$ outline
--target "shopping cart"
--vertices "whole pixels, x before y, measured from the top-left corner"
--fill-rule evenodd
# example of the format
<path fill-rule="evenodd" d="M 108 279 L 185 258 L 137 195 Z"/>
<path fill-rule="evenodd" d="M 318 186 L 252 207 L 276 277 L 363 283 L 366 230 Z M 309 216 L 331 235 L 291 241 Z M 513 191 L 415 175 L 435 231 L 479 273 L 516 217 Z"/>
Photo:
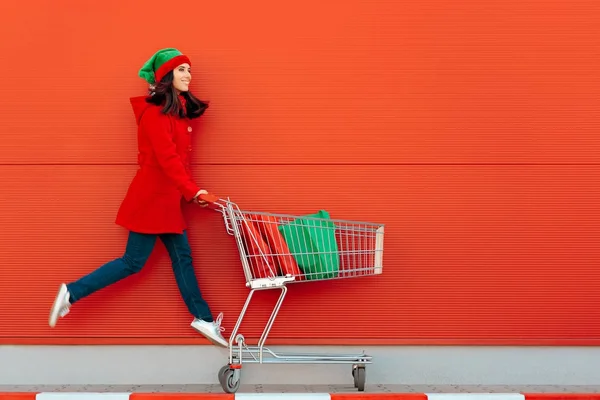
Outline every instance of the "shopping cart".
<path fill-rule="evenodd" d="M 241 368 L 244 363 L 351 364 L 355 387 L 360 391 L 364 391 L 366 376 L 366 364 L 371 364 L 372 357 L 363 353 L 359 354 L 276 353 L 264 345 L 286 295 L 288 284 L 293 283 L 371 276 L 382 273 L 384 224 L 330 219 L 326 212 L 322 211 L 314 215 L 304 216 L 243 211 L 234 202 L 211 195 L 202 195 L 201 199 L 206 201 L 222 214 L 227 233 L 235 237 L 249 293 L 229 339 L 229 362 L 218 371 L 218 380 L 226 393 L 235 393 L 240 386 Z M 280 289 L 281 293 L 256 346 L 248 346 L 244 337 L 238 332 L 255 290 Z"/>

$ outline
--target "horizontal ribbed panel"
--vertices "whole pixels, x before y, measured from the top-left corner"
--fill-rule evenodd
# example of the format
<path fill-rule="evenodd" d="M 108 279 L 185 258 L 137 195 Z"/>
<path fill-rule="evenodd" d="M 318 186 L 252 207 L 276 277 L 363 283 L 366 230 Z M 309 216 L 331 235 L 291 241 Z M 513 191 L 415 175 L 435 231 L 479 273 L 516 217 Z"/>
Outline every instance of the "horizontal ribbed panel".
<path fill-rule="evenodd" d="M 12 77 L 3 83 L 1 135 L 12 138 L 0 147 L 0 163 L 129 163 L 135 151 L 134 121 L 127 97 L 144 93 L 144 84 L 135 74 L 144 61 L 159 47 L 176 45 L 192 57 L 194 77 L 192 87 L 200 97 L 211 101 L 211 107 L 202 122 L 203 146 L 193 155 L 196 163 L 345 163 L 359 160 L 364 163 L 399 163 L 600 162 L 599 112 L 600 82 L 599 24 L 600 4 L 597 0 L 449 1 L 430 0 L 405 2 L 373 0 L 285 3 L 274 0 L 251 2 L 189 2 L 184 13 L 190 21 L 180 28 L 175 41 L 142 34 L 164 3 L 152 0 L 132 6 L 113 0 L 83 5 L 73 0 L 58 6 L 46 1 L 36 0 L 28 2 L 3 2 L 0 33 L 4 38 L 0 50 L 19 63 L 0 62 L 0 75 Z M 40 95 L 29 95 L 43 87 Z"/>
<path fill-rule="evenodd" d="M 382 276 L 322 282 L 309 282 L 293 285 L 272 332 L 273 338 L 312 339 L 350 338 L 431 341 L 468 339 L 474 343 L 492 339 L 523 340 L 561 339 L 568 340 L 600 338 L 600 275 L 597 267 L 600 260 L 600 216 L 596 210 L 600 200 L 600 167 L 504 166 L 355 166 L 351 175 L 344 166 L 216 167 L 195 168 L 194 173 L 204 186 L 237 202 L 243 209 L 304 214 L 324 208 L 334 217 L 386 223 L 384 267 Z M 1 205 L 0 298 L 0 337 L 88 337 L 91 343 L 95 337 L 154 338 L 188 338 L 196 335 L 188 326 L 190 319 L 178 293 L 165 251 L 160 243 L 144 272 L 80 302 L 52 332 L 47 326 L 47 314 L 59 282 L 72 279 L 123 253 L 126 235 L 112 221 L 135 167 L 126 166 L 4 166 L 0 168 Z M 233 238 L 226 234 L 219 213 L 190 206 L 185 213 L 190 222 L 191 242 L 201 286 L 215 312 L 225 312 L 225 326 L 230 333 L 247 293 Z M 277 292 L 259 293 L 241 333 L 249 337 L 257 337 Z"/>
<path fill-rule="evenodd" d="M 0 64 L 3 83 L 0 129 L 0 343 L 23 337 L 50 343 L 59 339 L 97 343 L 110 338 L 163 342 L 199 337 L 189 327 L 190 318 L 178 293 L 163 246 L 159 243 L 144 272 L 80 302 L 54 331 L 47 327 L 47 314 L 60 281 L 71 280 L 122 254 L 127 234 L 112 222 L 135 169 L 135 125 L 127 98 L 144 93 L 145 85 L 136 75 L 140 66 L 157 48 L 175 46 L 192 56 L 195 94 L 212 102 L 208 113 L 196 124 L 193 157 L 195 177 L 202 186 L 236 200 L 242 208 L 302 215 L 326 208 L 332 217 L 386 223 L 383 276 L 324 282 L 293 284 L 270 337 L 294 343 L 381 340 L 418 343 L 564 343 L 600 341 L 599 165 L 582 165 L 600 162 L 598 48 L 600 3 L 595 0 L 464 1 L 460 2 L 367 0 L 289 3 L 273 0 L 185 3 L 186 24 L 177 25 L 176 39 L 147 33 L 163 2 L 149 0 L 141 4 L 108 0 L 101 3 L 31 1 L 0 3 L 1 52 L 11 60 Z M 225 326 L 230 333 L 247 293 L 236 247 L 215 211 L 186 208 L 200 285 L 215 312 L 225 312 Z M 259 293 L 240 331 L 247 337 L 258 336 L 278 293 Z M 565 162 L 571 166 L 516 165 Z M 476 164 L 506 163 L 514 165 L 482 166 Z"/>

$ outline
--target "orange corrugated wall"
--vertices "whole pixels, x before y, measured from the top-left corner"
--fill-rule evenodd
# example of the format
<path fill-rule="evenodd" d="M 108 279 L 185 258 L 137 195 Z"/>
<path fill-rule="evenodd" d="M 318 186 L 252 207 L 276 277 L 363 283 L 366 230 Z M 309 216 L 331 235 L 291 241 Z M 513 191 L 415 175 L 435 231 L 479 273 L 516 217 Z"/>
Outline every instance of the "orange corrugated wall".
<path fill-rule="evenodd" d="M 209 2 L 33 0 L 26 2 L 1 2 L 0 15 L 2 94 L 0 128 L 0 343 L 207 343 L 189 328 L 190 318 L 178 293 L 162 243 L 143 272 L 80 302 L 53 331 L 47 327 L 47 314 L 60 281 L 71 281 L 123 253 L 127 233 L 112 222 L 136 166 L 135 124 L 127 98 L 145 93 L 145 84 L 136 76 L 138 68 L 157 48 L 176 46 L 193 59 L 194 91 L 212 106 L 195 128 L 193 162 L 195 176 L 203 187 L 237 201 L 244 209 L 300 214 L 326 209 L 333 217 L 386 223 L 384 275 L 359 279 L 293 285 L 271 335 L 271 343 L 506 344 L 600 344 L 600 154 L 599 1 L 593 0 L 390 1 L 386 0 Z M 233 237 L 227 236 L 218 213 L 189 206 L 185 211 L 201 286 L 215 312 L 224 311 L 226 334 L 231 331 L 247 293 Z M 260 293 L 241 332 L 248 338 L 257 338 L 277 293 Z"/>

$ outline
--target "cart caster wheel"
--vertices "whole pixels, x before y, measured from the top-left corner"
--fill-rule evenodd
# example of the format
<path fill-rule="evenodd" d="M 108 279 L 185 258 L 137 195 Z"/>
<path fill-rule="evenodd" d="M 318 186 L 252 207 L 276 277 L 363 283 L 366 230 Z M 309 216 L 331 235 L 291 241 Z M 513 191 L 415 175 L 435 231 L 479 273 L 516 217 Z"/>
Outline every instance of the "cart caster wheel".
<path fill-rule="evenodd" d="M 229 365 L 222 366 L 218 373 L 218 379 L 221 385 L 223 386 L 225 383 L 224 379 L 225 373 L 229 368 Z"/>
<path fill-rule="evenodd" d="M 363 366 L 358 366 L 354 367 L 353 365 L 352 373 L 354 380 L 354 385 L 358 390 L 359 391 L 364 391 L 365 387 L 366 377 L 366 368 Z"/>
<path fill-rule="evenodd" d="M 220 383 L 223 389 L 226 393 L 235 393 L 239 388 L 241 382 L 240 377 L 241 371 L 238 369 L 232 369 L 227 365 L 219 369 L 218 378 Z"/>

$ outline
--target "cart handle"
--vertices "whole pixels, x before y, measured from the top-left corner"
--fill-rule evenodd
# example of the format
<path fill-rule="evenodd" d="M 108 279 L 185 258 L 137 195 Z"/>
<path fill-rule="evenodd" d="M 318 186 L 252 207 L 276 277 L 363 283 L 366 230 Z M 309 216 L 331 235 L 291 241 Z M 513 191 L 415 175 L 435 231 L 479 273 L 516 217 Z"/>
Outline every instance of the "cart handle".
<path fill-rule="evenodd" d="M 209 204 L 210 208 L 222 214 L 226 230 L 230 234 L 234 234 L 233 222 L 230 213 L 237 212 L 241 214 L 241 211 L 237 205 L 229 200 L 229 198 L 225 199 L 218 196 L 214 194 L 202 194 L 198 197 Z M 230 210 L 229 212 L 226 210 Z"/>
<path fill-rule="evenodd" d="M 220 199 L 220 197 L 213 194 L 207 193 L 209 194 L 200 194 L 199 197 L 200 199 L 209 203 L 217 203 Z"/>
<path fill-rule="evenodd" d="M 220 196 L 210 193 L 206 194 L 200 194 L 199 199 L 204 201 L 208 203 L 209 208 L 222 213 L 225 213 L 225 209 L 229 204 L 233 204 L 227 199 L 221 198 Z"/>

